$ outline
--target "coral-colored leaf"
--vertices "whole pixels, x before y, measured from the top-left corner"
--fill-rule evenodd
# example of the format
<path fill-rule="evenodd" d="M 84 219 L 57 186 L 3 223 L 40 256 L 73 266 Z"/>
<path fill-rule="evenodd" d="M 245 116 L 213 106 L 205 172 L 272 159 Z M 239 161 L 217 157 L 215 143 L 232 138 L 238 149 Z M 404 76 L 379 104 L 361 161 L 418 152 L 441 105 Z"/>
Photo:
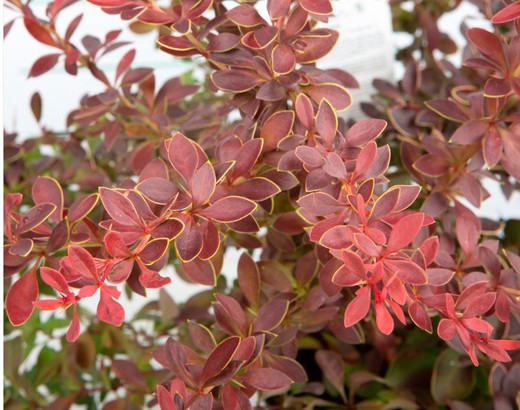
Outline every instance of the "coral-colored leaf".
<path fill-rule="evenodd" d="M 95 262 L 91 254 L 85 249 L 80 246 L 75 245 L 71 245 L 68 250 L 68 253 L 71 265 L 75 272 L 85 278 L 95 281 L 96 283 L 99 281 L 99 277 L 95 263 Z"/>
<path fill-rule="evenodd" d="M 385 304 L 382 302 L 380 303 L 376 303 L 375 308 L 376 323 L 377 327 L 382 334 L 388 335 L 393 332 L 394 326 L 394 321 Z"/>
<path fill-rule="evenodd" d="M 422 227 L 424 220 L 424 213 L 416 212 L 401 219 L 394 225 L 387 244 L 386 253 L 389 254 L 404 248 L 408 246 L 415 238 Z"/>
<path fill-rule="evenodd" d="M 12 324 L 16 326 L 23 324 L 29 319 L 34 309 L 33 303 L 38 299 L 38 284 L 35 271 L 31 270 L 23 275 L 23 276 L 11 285 L 7 293 L 5 301 L 5 308 L 9 319 Z"/>
<path fill-rule="evenodd" d="M 520 19 L 520 2 L 516 2 L 508 5 L 494 15 L 491 21 L 495 24 L 500 24 L 508 22 L 515 20 Z"/>
<path fill-rule="evenodd" d="M 346 309 L 344 317 L 344 326 L 349 327 L 354 325 L 364 318 L 368 313 L 370 308 L 371 294 L 369 286 L 366 286 L 356 291 L 356 295 L 354 299 L 349 303 Z"/>
<path fill-rule="evenodd" d="M 40 274 L 43 281 L 54 289 L 61 293 L 61 294 L 66 295 L 69 293 L 69 288 L 67 283 L 65 279 L 62 274 L 58 271 L 54 269 L 47 267 L 40 267 Z"/>
<path fill-rule="evenodd" d="M 114 325 L 119 326 L 124 322 L 125 312 L 122 306 L 117 301 L 113 299 L 111 294 L 107 291 L 106 286 L 101 286 L 100 299 L 97 308 L 97 315 L 99 319 L 103 321 Z"/>
<path fill-rule="evenodd" d="M 66 340 L 70 343 L 74 342 L 78 339 L 80 332 L 80 330 L 81 326 L 76 304 L 74 304 L 73 307 L 73 315 L 71 323 L 68 330 L 66 334 Z"/>

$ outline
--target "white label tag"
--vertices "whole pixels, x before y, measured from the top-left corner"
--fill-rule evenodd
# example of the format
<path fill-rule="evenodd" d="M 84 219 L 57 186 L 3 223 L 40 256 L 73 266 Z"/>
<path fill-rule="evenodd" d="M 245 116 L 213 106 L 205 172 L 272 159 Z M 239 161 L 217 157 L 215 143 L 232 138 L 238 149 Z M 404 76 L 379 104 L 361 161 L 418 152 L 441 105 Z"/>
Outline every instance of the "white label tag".
<path fill-rule="evenodd" d="M 350 90 L 354 101 L 353 105 L 346 113 L 347 117 L 359 118 L 363 116 L 359 106 L 360 102 L 370 100 L 370 95 L 375 92 L 371 82 L 376 78 L 393 80 L 394 49 L 392 41 L 393 33 L 391 11 L 387 0 L 333 0 L 334 15 L 330 19 L 327 27 L 337 30 L 340 34 L 338 42 L 333 50 L 318 63 L 319 68 L 337 68 L 347 71 L 357 79 L 360 85 L 360 89 L 354 89 Z"/>

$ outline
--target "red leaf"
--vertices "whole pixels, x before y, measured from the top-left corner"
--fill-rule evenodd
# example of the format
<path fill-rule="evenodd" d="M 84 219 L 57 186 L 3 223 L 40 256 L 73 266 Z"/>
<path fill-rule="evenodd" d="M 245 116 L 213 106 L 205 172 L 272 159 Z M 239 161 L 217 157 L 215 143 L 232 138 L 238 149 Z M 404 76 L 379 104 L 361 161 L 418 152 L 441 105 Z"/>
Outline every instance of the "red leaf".
<path fill-rule="evenodd" d="M 238 221 L 253 213 L 257 206 L 254 202 L 248 199 L 237 196 L 228 196 L 213 203 L 208 207 L 200 212 L 198 214 L 212 220 L 219 222 L 228 223 Z"/>
<path fill-rule="evenodd" d="M 296 63 L 296 59 L 294 54 L 291 48 L 284 44 L 278 44 L 273 48 L 271 56 L 272 60 L 272 67 L 275 73 L 279 74 L 287 74 L 291 72 L 294 68 Z"/>
<path fill-rule="evenodd" d="M 446 341 L 448 341 L 454 338 L 456 333 L 456 326 L 455 324 L 452 320 L 448 319 L 441 319 L 438 326 L 437 331 L 438 334 L 440 338 Z"/>
<path fill-rule="evenodd" d="M 413 168 L 421 173 L 426 176 L 436 177 L 444 175 L 448 170 L 450 164 L 447 159 L 447 158 L 439 156 L 435 154 L 426 154 L 417 159 L 413 164 Z"/>
<path fill-rule="evenodd" d="M 356 276 L 362 280 L 366 280 L 367 276 L 367 270 L 362 259 L 355 253 L 349 250 L 343 250 L 341 254 L 342 259 L 344 264 L 344 268 L 350 273 Z M 341 283 L 334 282 L 339 285 Z"/>
<path fill-rule="evenodd" d="M 328 54 L 335 46 L 339 38 L 339 33 L 334 30 L 324 28 L 320 28 L 305 32 L 299 34 L 299 39 L 301 40 L 302 48 L 297 51 L 296 58 L 297 62 L 301 64 L 307 64 L 314 63 Z M 345 76 L 337 77 L 339 76 L 333 76 L 337 79 L 344 79 Z"/>
<path fill-rule="evenodd" d="M 121 80 L 121 84 L 128 84 L 126 85 L 132 84 L 141 83 L 150 76 L 153 75 L 153 70 L 150 68 L 146 68 L 142 67 L 140 68 L 132 69 L 127 72 Z"/>
<path fill-rule="evenodd" d="M 400 278 L 401 278 L 406 282 L 416 285 L 424 285 L 428 283 L 428 279 L 426 274 L 424 270 L 418 266 L 415 262 L 408 260 L 392 260 L 385 263 L 393 267 L 392 272 L 397 272 Z"/>
<path fill-rule="evenodd" d="M 246 175 L 255 166 L 262 151 L 263 143 L 263 139 L 254 139 L 245 143 L 238 151 L 235 159 L 236 161 L 234 166 L 232 169 L 232 174 L 236 177 Z"/>
<path fill-rule="evenodd" d="M 76 304 L 74 304 L 73 307 L 73 315 L 72 320 L 66 335 L 66 340 L 70 343 L 74 342 L 78 339 L 80 332 L 80 328 L 81 326 Z"/>
<path fill-rule="evenodd" d="M 363 119 L 358 121 L 350 127 L 345 136 L 346 143 L 350 146 L 362 146 L 371 141 L 376 140 L 386 127 L 387 124 L 386 121 L 377 119 Z"/>
<path fill-rule="evenodd" d="M 260 287 L 260 277 L 258 268 L 256 264 L 249 254 L 243 253 L 240 258 L 238 264 L 238 283 L 247 300 L 253 307 L 257 306 L 258 302 Z"/>
<path fill-rule="evenodd" d="M 75 245 L 71 245 L 68 250 L 68 254 L 71 265 L 75 272 L 85 278 L 93 280 L 96 284 L 99 280 L 99 277 L 95 263 L 94 259 L 90 253 L 85 249 L 80 246 Z"/>
<path fill-rule="evenodd" d="M 381 303 L 376 303 L 375 308 L 376 323 L 377 327 L 383 334 L 387 335 L 391 334 L 394 328 L 394 321 L 392 317 L 384 303 L 385 302 L 379 302 Z"/>
<path fill-rule="evenodd" d="M 494 167 L 499 161 L 501 157 L 503 149 L 503 143 L 501 138 L 496 128 L 494 127 L 485 135 L 483 145 L 483 152 L 486 165 L 490 168 Z"/>
<path fill-rule="evenodd" d="M 232 9 L 226 13 L 227 18 L 239 26 L 244 27 L 252 27 L 260 25 L 264 25 L 267 23 L 260 16 L 256 10 L 252 6 L 246 5 L 241 5 Z"/>
<path fill-rule="evenodd" d="M 315 115 L 313 106 L 311 100 L 304 94 L 299 94 L 296 100 L 295 105 L 295 110 L 299 120 L 307 130 L 312 130 L 314 127 L 314 115 Z"/>
<path fill-rule="evenodd" d="M 325 159 L 320 151 L 316 147 L 304 146 L 298 146 L 295 151 L 296 156 L 308 167 L 312 168 L 321 167 L 323 164 Z"/>
<path fill-rule="evenodd" d="M 145 266 L 139 259 L 138 264 L 140 269 L 139 282 L 144 288 L 160 288 L 170 283 L 171 281 L 170 277 L 165 277 L 161 276 L 158 272 Z"/>
<path fill-rule="evenodd" d="M 87 196 L 83 198 L 78 199 L 73 203 L 69 209 L 68 214 L 68 219 L 71 225 L 87 216 L 92 210 L 96 206 L 99 196 L 96 192 Z"/>
<path fill-rule="evenodd" d="M 222 390 L 222 402 L 223 408 L 231 410 L 251 410 L 253 409 L 250 401 L 248 397 L 240 390 L 236 388 L 231 384 L 227 383 Z"/>
<path fill-rule="evenodd" d="M 54 40 L 47 30 L 34 18 L 25 16 L 24 19 L 24 24 L 29 33 L 37 40 L 42 43 L 51 46 L 57 46 Z"/>
<path fill-rule="evenodd" d="M 428 333 L 432 333 L 432 326 L 430 318 L 424 307 L 418 302 L 415 301 L 410 304 L 408 312 L 410 317 L 417 326 L 422 329 L 428 332 Z"/>
<path fill-rule="evenodd" d="M 174 169 L 180 174 L 184 181 L 189 182 L 193 176 L 198 167 L 199 158 L 197 149 L 193 142 L 180 133 L 176 133 L 169 141 L 169 146 L 167 146 L 169 160 Z"/>
<path fill-rule="evenodd" d="M 366 172 L 371 168 L 376 159 L 377 153 L 377 144 L 373 141 L 371 141 L 359 152 L 354 171 L 354 175 L 358 176 L 362 175 Z"/>
<path fill-rule="evenodd" d="M 325 158 L 323 167 L 323 171 L 327 173 L 328 175 L 332 176 L 341 180 L 347 180 L 348 176 L 344 162 L 340 155 L 335 152 L 328 152 Z M 364 165 L 362 159 L 359 163 Z M 356 160 L 356 164 L 358 163 Z"/>
<path fill-rule="evenodd" d="M 62 188 L 58 182 L 54 178 L 46 177 L 38 177 L 31 188 L 32 197 L 36 205 L 46 203 L 51 203 L 57 207 L 52 215 L 53 220 L 57 223 L 62 220 L 63 206 L 64 201 Z"/>
<path fill-rule="evenodd" d="M 202 249 L 203 245 L 203 240 L 202 235 L 198 226 L 191 218 L 186 221 L 184 228 L 180 234 L 175 240 L 175 243 L 178 254 L 182 261 L 187 262 L 192 260 L 199 255 Z"/>
<path fill-rule="evenodd" d="M 161 259 L 168 249 L 169 244 L 169 240 L 166 238 L 156 238 L 147 243 L 147 244 L 142 251 L 139 252 L 139 257 L 148 265 L 149 265 Z"/>
<path fill-rule="evenodd" d="M 209 379 L 215 376 L 225 369 L 225 367 L 229 364 L 239 345 L 241 339 L 237 336 L 233 336 L 226 339 L 216 346 L 207 358 L 200 377 L 200 387 L 204 386 L 205 382 Z"/>
<path fill-rule="evenodd" d="M 211 332 L 208 328 L 201 324 L 189 320 L 188 324 L 188 328 L 189 334 L 193 342 L 197 348 L 204 352 L 210 352 L 216 347 L 216 343 L 214 338 Z"/>
<path fill-rule="evenodd" d="M 141 226 L 141 220 L 133 204 L 128 198 L 118 191 L 102 187 L 100 190 L 100 197 L 104 207 L 113 220 L 123 225 L 130 226 Z"/>
<path fill-rule="evenodd" d="M 122 258 L 126 258 L 131 256 L 132 254 L 128 249 L 125 243 L 123 238 L 119 232 L 110 231 L 105 235 L 104 240 L 105 247 L 111 257 Z"/>
<path fill-rule="evenodd" d="M 336 111 L 343 111 L 351 107 L 352 101 L 350 94 L 346 88 L 334 83 L 321 83 L 304 88 L 304 92 L 312 98 L 316 103 L 320 104 L 323 100 L 327 100 Z"/>
<path fill-rule="evenodd" d="M 361 288 L 356 291 L 356 296 L 348 305 L 345 312 L 344 321 L 344 326 L 349 327 L 354 325 L 364 318 L 368 314 L 370 307 L 371 297 L 370 286 L 366 286 Z"/>
<path fill-rule="evenodd" d="M 292 382 L 290 378 L 283 373 L 272 368 L 257 368 L 249 367 L 246 373 L 240 377 L 241 381 L 245 382 L 257 389 L 265 391 L 275 391 L 288 388 Z"/>
<path fill-rule="evenodd" d="M 446 269 L 440 268 L 432 268 L 427 270 L 428 280 L 428 284 L 434 286 L 443 286 L 450 282 L 453 277 L 455 273 L 453 270 Z"/>
<path fill-rule="evenodd" d="M 146 388 L 145 375 L 132 361 L 120 359 L 113 359 L 111 362 L 111 370 L 124 384 L 144 388 Z"/>
<path fill-rule="evenodd" d="M 520 2 L 516 2 L 508 5 L 494 15 L 491 21 L 495 24 L 500 24 L 515 20 L 520 18 Z"/>
<path fill-rule="evenodd" d="M 333 108 L 327 100 L 323 100 L 320 105 L 317 113 L 315 122 L 316 124 L 316 129 L 325 142 L 327 147 L 332 147 L 333 142 L 337 132 L 338 122 L 336 114 Z"/>
<path fill-rule="evenodd" d="M 193 260 L 182 264 L 182 269 L 188 278 L 194 282 L 197 283 L 208 286 L 216 286 L 216 279 L 217 273 L 213 265 L 210 261 L 198 259 Z"/>
<path fill-rule="evenodd" d="M 180 51 L 184 51 L 195 50 L 196 48 L 186 37 L 178 36 L 162 36 L 156 41 L 160 46 L 171 50 Z"/>
<path fill-rule="evenodd" d="M 222 307 L 222 312 L 225 316 L 225 321 L 231 322 L 237 333 L 242 334 L 246 333 L 247 320 L 243 310 L 240 304 L 233 298 L 229 296 L 221 294 L 216 294 L 215 297 L 217 300 L 216 304 L 213 305 L 214 309 L 218 307 Z M 220 313 L 221 320 L 223 317 Z"/>
<path fill-rule="evenodd" d="M 264 141 L 263 147 L 264 151 L 270 151 L 275 149 L 281 140 L 288 136 L 291 132 L 293 126 L 295 115 L 294 111 L 285 111 L 277 111 L 264 121 L 260 132 L 260 136 Z"/>
<path fill-rule="evenodd" d="M 193 176 L 192 180 L 190 182 L 190 188 L 193 200 L 193 208 L 206 203 L 213 194 L 215 190 L 216 184 L 216 179 L 214 170 L 212 165 L 207 161 L 203 166 L 198 169 Z"/>
<path fill-rule="evenodd" d="M 268 302 L 261 307 L 258 312 L 253 328 L 255 332 L 268 331 L 272 330 L 279 326 L 287 313 L 289 304 L 288 301 L 280 299 L 275 299 Z"/>
<path fill-rule="evenodd" d="M 232 69 L 228 70 L 218 71 L 211 75 L 211 79 L 217 88 L 223 91 L 238 93 L 246 92 L 254 88 L 258 85 L 264 82 L 264 80 L 258 76 L 252 71 L 244 69 Z"/>
<path fill-rule="evenodd" d="M 456 236 L 459 243 L 467 260 L 476 250 L 477 245 L 480 235 L 480 226 L 479 222 L 476 218 L 462 217 L 458 217 L 456 221 Z"/>
<path fill-rule="evenodd" d="M 330 0 L 299 0 L 301 7 L 310 13 L 320 15 L 328 15 L 332 13 L 333 9 Z"/>
<path fill-rule="evenodd" d="M 164 387 L 161 385 L 157 385 L 156 390 L 157 399 L 161 410 L 178 410 L 174 403 L 173 398 L 169 391 Z"/>
<path fill-rule="evenodd" d="M 52 69 L 56 65 L 61 54 L 55 53 L 56 54 L 51 54 L 43 56 L 37 59 L 32 66 L 29 73 L 29 77 L 36 77 L 41 75 Z"/>
<path fill-rule="evenodd" d="M 62 274 L 58 271 L 54 269 L 47 267 L 40 267 L 40 275 L 43 281 L 54 289 L 61 293 L 62 295 L 66 295 L 70 292 L 69 287 L 65 279 Z"/>
<path fill-rule="evenodd" d="M 461 125 L 453 134 L 450 141 L 463 145 L 472 144 L 478 141 L 484 134 L 488 130 L 489 126 L 487 123 L 479 120 L 470 120 Z"/>
<path fill-rule="evenodd" d="M 496 292 L 488 292 L 490 293 L 485 293 L 477 298 L 474 299 L 469 302 L 468 305 L 464 311 L 463 316 L 465 318 L 471 318 L 477 316 L 483 315 L 491 309 L 495 303 L 496 297 Z"/>
<path fill-rule="evenodd" d="M 470 42 L 477 47 L 477 48 L 482 54 L 500 67 L 505 69 L 506 65 L 504 58 L 502 42 L 500 40 L 496 35 L 486 30 L 479 28 L 472 28 L 467 31 L 467 36 Z"/>
<path fill-rule="evenodd" d="M 101 286 L 100 296 L 100 300 L 97 307 L 97 315 L 99 319 L 107 323 L 119 326 L 124 322 L 125 312 L 123 308 L 117 301 L 113 299 L 106 286 Z"/>
<path fill-rule="evenodd" d="M 34 309 L 34 303 L 38 298 L 38 284 L 35 271 L 31 270 L 23 275 L 23 276 L 11 285 L 7 293 L 5 301 L 5 308 L 10 322 L 15 326 L 25 323 L 30 317 Z"/>
<path fill-rule="evenodd" d="M 31 231 L 43 223 L 53 214 L 56 209 L 56 205 L 49 203 L 44 203 L 36 206 L 30 209 L 22 219 L 20 224 L 17 228 L 16 233 L 20 234 Z"/>
<path fill-rule="evenodd" d="M 401 219 L 395 224 L 389 237 L 385 253 L 389 254 L 407 247 L 415 238 L 422 227 L 424 220 L 424 213 L 416 212 Z"/>
<path fill-rule="evenodd" d="M 9 247 L 9 253 L 12 255 L 24 257 L 28 256 L 31 252 L 33 250 L 34 244 L 33 240 L 25 238 L 21 238 L 23 239 L 19 239 Z"/>
<path fill-rule="evenodd" d="M 235 48 L 240 42 L 240 37 L 235 34 L 224 32 L 212 37 L 211 38 L 208 45 L 209 46 L 205 49 L 210 52 L 219 52 L 217 53 L 229 51 Z"/>
<path fill-rule="evenodd" d="M 138 191 L 143 194 L 146 198 L 155 203 L 161 205 L 166 204 L 171 201 L 178 192 L 177 188 L 172 182 L 167 180 L 167 179 L 155 177 L 150 177 L 139 183 L 135 188 Z"/>
<path fill-rule="evenodd" d="M 232 194 L 236 195 L 250 199 L 254 201 L 262 201 L 267 199 L 281 192 L 280 188 L 275 184 L 266 178 L 262 177 L 254 177 L 249 179 L 238 185 L 235 185 L 231 191 Z"/>
<path fill-rule="evenodd" d="M 121 59 L 118 64 L 116 71 L 116 74 L 115 78 L 117 82 L 117 80 L 121 75 L 127 71 L 135 57 L 136 52 L 135 49 L 132 49 L 127 52 Z"/>
<path fill-rule="evenodd" d="M 328 194 L 323 192 L 317 192 L 306 195 L 302 197 L 297 201 L 299 206 L 303 208 L 306 211 L 314 215 L 319 216 L 325 216 L 333 214 L 337 212 L 345 209 L 345 205 Z"/>
<path fill-rule="evenodd" d="M 268 12 L 270 17 L 274 20 L 285 16 L 288 14 L 290 5 L 293 0 L 268 0 L 267 7 Z"/>

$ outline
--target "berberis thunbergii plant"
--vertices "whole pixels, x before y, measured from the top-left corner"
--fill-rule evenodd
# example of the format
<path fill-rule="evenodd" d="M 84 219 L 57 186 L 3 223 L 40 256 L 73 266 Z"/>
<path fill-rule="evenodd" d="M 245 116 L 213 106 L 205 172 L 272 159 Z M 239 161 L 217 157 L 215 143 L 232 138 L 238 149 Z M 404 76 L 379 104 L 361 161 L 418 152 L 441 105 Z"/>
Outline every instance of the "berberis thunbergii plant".
<path fill-rule="evenodd" d="M 156 31 L 158 47 L 167 54 L 199 63 L 195 71 L 157 85 L 153 69 L 135 66 L 138 56 L 117 31 L 75 38 L 81 14 L 59 30 L 55 21 L 75 0 L 50 1 L 45 15 L 34 15 L 29 1 L 7 0 L 5 6 L 16 11 L 28 34 L 50 49 L 31 66 L 29 77 L 40 76 L 59 64 L 72 76 L 82 69 L 91 73 L 106 90 L 85 97 L 67 117 L 65 130 L 53 131 L 42 126 L 40 137 L 18 140 L 15 133 L 5 133 L 4 270 L 6 323 L 4 404 L 6 409 L 59 409 L 80 408 L 114 410 L 159 406 L 162 410 L 201 409 L 514 409 L 520 399 L 519 333 L 520 221 L 479 218 L 474 212 L 489 195 L 481 183 L 485 178 L 499 182 L 508 198 L 517 190 L 520 179 L 520 2 L 472 0 L 490 22 L 489 29 L 462 27 L 468 41 L 461 68 L 446 57 L 457 50 L 454 42 L 437 28 L 438 19 L 462 1 L 391 1 L 395 30 L 411 34 L 413 41 L 396 55 L 407 69 L 398 84 L 376 79 L 374 101 L 362 105 L 368 118 L 346 122 L 356 79 L 340 69 L 320 69 L 320 61 L 336 44 L 339 33 L 326 27 L 336 2 L 328 0 L 221 1 L 217 0 L 90 0 L 92 6 L 129 22 L 136 33 Z M 126 317 L 120 293 L 145 295 L 152 288 L 163 289 L 133 317 Z M 177 305 L 169 295 L 180 279 L 203 285 L 200 293 Z M 224 255 L 231 248 L 241 250 L 233 284 L 221 274 Z M 122 52 L 114 77 L 105 73 L 98 64 L 105 54 Z M 42 99 L 36 92 L 30 102 L 35 118 L 41 120 Z M 84 299 L 98 297 L 96 316 L 84 308 Z M 174 266 L 181 278 L 171 279 L 167 266 Z"/>

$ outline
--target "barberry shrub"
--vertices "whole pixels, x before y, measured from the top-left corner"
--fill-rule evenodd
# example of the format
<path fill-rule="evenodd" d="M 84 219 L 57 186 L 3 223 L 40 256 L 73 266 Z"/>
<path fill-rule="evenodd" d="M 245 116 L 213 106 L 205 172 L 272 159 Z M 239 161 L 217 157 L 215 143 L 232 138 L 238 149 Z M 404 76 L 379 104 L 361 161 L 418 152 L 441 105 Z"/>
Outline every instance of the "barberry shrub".
<path fill-rule="evenodd" d="M 45 408 L 134 409 L 157 406 L 164 410 L 280 408 L 301 409 L 477 408 L 513 409 L 519 400 L 520 294 L 519 221 L 482 218 L 475 212 L 489 196 L 483 180 L 498 181 L 507 199 L 516 193 L 520 179 L 520 2 L 472 0 L 490 22 L 490 29 L 462 27 L 468 41 L 460 68 L 449 59 L 457 46 L 437 25 L 443 14 L 458 7 L 461 1 L 391 2 L 395 30 L 410 34 L 414 40 L 396 53 L 406 70 L 398 83 L 376 80 L 373 100 L 362 104 L 366 119 L 347 120 L 355 78 L 340 68 L 320 69 L 320 61 L 336 44 L 339 33 L 326 27 L 336 2 L 329 0 L 281 0 L 253 1 L 187 0 L 157 3 L 153 0 L 89 0 L 92 6 L 127 21 L 136 33 L 156 32 L 158 48 L 176 58 L 193 59 L 195 72 L 157 84 L 153 69 L 135 66 L 138 56 L 116 30 L 75 39 L 81 14 L 60 30 L 55 21 L 75 0 L 50 1 L 45 15 L 35 15 L 29 2 L 8 0 L 5 5 L 15 11 L 30 36 L 49 47 L 49 53 L 35 60 L 28 75 L 35 78 L 60 65 L 70 75 L 86 70 L 105 87 L 102 92 L 85 96 L 68 116 L 64 133 L 42 127 L 39 137 L 21 140 L 13 133 L 5 132 L 4 262 L 5 306 L 5 409 Z M 175 289 L 178 280 L 201 284 L 201 292 L 179 305 L 165 289 Z M 125 303 L 157 287 L 162 289 L 133 318 L 125 315 Z M 235 281 L 221 275 L 224 258 L 233 249 L 240 250 Z M 101 70 L 99 60 L 126 47 L 113 76 Z M 36 92 L 30 101 L 34 116 L 40 121 L 43 100 Z M 86 310 L 84 300 L 95 297 L 97 313 Z M 182 278 L 172 279 L 170 265 Z"/>

